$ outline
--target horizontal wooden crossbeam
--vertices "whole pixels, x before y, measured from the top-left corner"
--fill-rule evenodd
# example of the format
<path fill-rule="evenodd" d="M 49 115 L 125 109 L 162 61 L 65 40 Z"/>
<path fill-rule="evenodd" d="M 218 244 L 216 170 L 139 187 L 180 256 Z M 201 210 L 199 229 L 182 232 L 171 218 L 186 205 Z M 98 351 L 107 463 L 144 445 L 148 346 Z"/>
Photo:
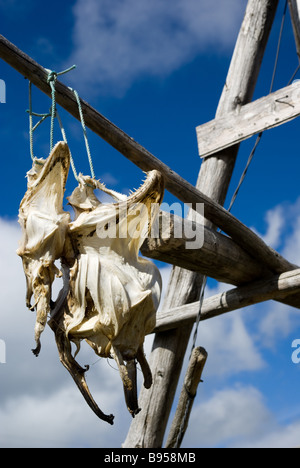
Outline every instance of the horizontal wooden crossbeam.
<path fill-rule="evenodd" d="M 188 219 L 183 219 L 170 213 L 160 212 L 157 228 L 158 235 L 148 237 L 141 248 L 142 254 L 149 258 L 172 264 L 191 271 L 195 271 L 221 282 L 240 286 L 272 276 L 271 272 L 260 262 L 256 260 L 244 251 L 228 237 L 205 226 Z M 300 292 L 293 293 L 286 298 L 278 296 L 277 300 L 295 308 L 300 308 Z"/>
<path fill-rule="evenodd" d="M 239 143 L 261 132 L 265 131 L 283 124 L 294 119 L 300 115 L 300 82 L 294 82 L 293 84 L 262 98 L 241 107 L 236 111 L 228 114 L 224 117 L 215 119 L 196 128 L 199 153 L 201 157 L 206 157 Z"/>
<path fill-rule="evenodd" d="M 285 296 L 287 300 L 290 294 L 300 293 L 300 268 L 283 274 L 274 276 L 268 279 L 255 282 L 245 286 L 239 287 L 223 293 L 216 295 L 204 300 L 202 305 L 201 318 L 202 321 L 239 309 L 273 299 L 278 299 Z M 199 310 L 199 301 L 195 303 L 160 312 L 157 317 L 156 327 L 154 332 L 159 332 L 183 326 L 192 323 L 196 320 Z"/>
<path fill-rule="evenodd" d="M 270 270 L 266 269 L 262 263 L 256 260 L 248 254 L 228 237 L 204 225 L 201 225 L 189 219 L 184 219 L 176 215 L 161 211 L 157 221 L 157 229 L 158 235 L 147 238 L 141 248 L 142 254 L 147 257 L 174 265 L 192 271 L 198 272 L 222 282 L 237 285 L 248 283 L 271 274 Z"/>

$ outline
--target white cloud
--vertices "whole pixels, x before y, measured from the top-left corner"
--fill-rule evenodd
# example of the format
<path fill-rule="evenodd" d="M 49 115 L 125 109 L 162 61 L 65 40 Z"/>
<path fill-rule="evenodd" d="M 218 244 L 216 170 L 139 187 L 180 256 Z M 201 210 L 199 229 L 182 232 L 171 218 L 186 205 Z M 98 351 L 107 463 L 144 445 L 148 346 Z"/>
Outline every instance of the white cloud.
<path fill-rule="evenodd" d="M 276 249 L 280 241 L 280 237 L 282 232 L 283 226 L 283 211 L 281 206 L 267 212 L 266 216 L 266 220 L 268 224 L 268 230 L 263 238 L 266 244 L 271 246 Z"/>
<path fill-rule="evenodd" d="M 266 215 L 267 228 L 266 233 L 263 237 L 266 243 L 277 249 L 283 256 L 293 264 L 300 265 L 300 198 L 293 203 L 284 203 L 268 211 Z M 285 338 L 291 334 L 293 330 L 297 330 L 300 324 L 299 315 L 299 310 L 279 303 L 271 301 L 265 304 L 262 317 L 258 324 L 258 332 L 262 344 L 267 347 L 272 347 L 278 339 Z"/>
<path fill-rule="evenodd" d="M 268 409 L 266 400 L 263 394 L 253 386 L 236 385 L 232 388 L 227 388 L 217 391 L 210 397 L 205 399 L 200 403 L 194 405 L 188 429 L 184 440 L 183 447 L 211 447 L 252 448 L 291 448 L 300 446 L 300 421 L 296 420 L 288 424 L 280 423 L 272 412 Z M 201 400 L 201 395 L 200 390 L 197 399 Z"/>
<path fill-rule="evenodd" d="M 262 394 L 252 386 L 242 386 L 223 390 L 214 393 L 212 397 L 194 407 L 186 437 L 188 440 L 188 446 L 205 446 L 212 447 L 231 444 L 234 440 L 257 438 L 267 430 L 276 424 L 272 413 L 266 408 Z"/>
<path fill-rule="evenodd" d="M 300 234 L 299 236 L 300 230 L 300 210 L 295 217 L 292 228 L 294 228 L 292 232 L 289 236 L 285 244 L 285 246 L 283 250 L 283 255 L 290 261 L 295 264 L 300 265 Z"/>
<path fill-rule="evenodd" d="M 129 88 L 136 79 L 146 76 L 164 77 L 193 59 L 207 48 L 222 51 L 232 47 L 236 39 L 247 1 L 221 0 L 216 3 L 209 0 L 174 0 L 170 2 L 158 0 L 149 1 L 145 0 L 77 0 L 73 10 L 75 21 L 73 35 L 74 50 L 68 62 L 76 63 L 79 68 L 78 73 L 69 77 L 84 87 L 86 91 L 91 92 L 91 85 L 99 92 L 112 92 L 120 95 Z"/>
<path fill-rule="evenodd" d="M 66 386 L 49 395 L 25 395 L 10 399 L 0 409 L 1 426 L 0 431 L 0 446 L 11 447 L 62 447 L 109 447 L 113 439 L 112 435 L 116 432 L 116 426 L 110 426 L 97 420 L 95 416 L 88 411 L 79 392 L 75 392 L 73 387 Z M 96 397 L 102 407 L 115 408 L 118 403 L 118 396 L 114 390 L 110 392 L 95 392 Z M 117 431 L 120 432 L 120 420 L 117 424 Z"/>
<path fill-rule="evenodd" d="M 300 198 L 293 203 L 284 203 L 273 208 L 268 211 L 265 216 L 266 228 L 265 234 L 259 233 L 255 228 L 251 228 L 259 234 L 266 244 L 271 246 L 271 247 L 280 251 L 280 253 L 292 263 L 300 265 L 300 238 L 299 234 L 300 230 Z"/>
<path fill-rule="evenodd" d="M 257 233 L 264 241 L 268 245 L 275 249 L 280 245 L 281 237 L 283 231 L 285 222 L 284 215 L 284 211 L 282 206 L 278 206 L 268 211 L 265 216 L 265 220 L 267 227 L 265 235 L 260 233 L 252 226 L 253 231 Z"/>
<path fill-rule="evenodd" d="M 247 328 L 243 319 L 241 312 L 235 312 L 224 316 L 218 317 L 211 320 L 200 323 L 199 328 L 199 341 L 208 353 L 208 359 L 205 371 L 206 376 L 210 377 L 214 376 L 220 378 L 228 377 L 237 374 L 242 371 L 247 372 L 257 370 L 261 370 L 265 365 L 264 360 L 257 348 L 257 345 L 253 337 Z"/>
<path fill-rule="evenodd" d="M 258 329 L 261 342 L 264 347 L 273 348 L 278 340 L 286 338 L 292 334 L 294 330 L 299 330 L 300 323 L 299 310 L 277 302 L 270 302 L 265 307 L 264 313 L 258 324 Z"/>
<path fill-rule="evenodd" d="M 240 448 L 300 448 L 300 421 L 298 421 L 286 426 L 273 427 L 273 429 L 258 439 L 255 439 L 250 442 L 243 442 L 235 445 L 235 447 Z"/>

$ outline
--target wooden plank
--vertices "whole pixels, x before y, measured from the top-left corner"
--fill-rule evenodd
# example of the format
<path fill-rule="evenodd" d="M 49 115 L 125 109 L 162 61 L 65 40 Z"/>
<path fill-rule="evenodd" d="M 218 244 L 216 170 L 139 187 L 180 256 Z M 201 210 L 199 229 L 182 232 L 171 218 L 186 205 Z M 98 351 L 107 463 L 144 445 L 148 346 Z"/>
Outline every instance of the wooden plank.
<path fill-rule="evenodd" d="M 297 54 L 300 60 L 300 0 L 288 0 L 292 22 L 295 40 L 296 46 Z"/>
<path fill-rule="evenodd" d="M 218 167 L 213 168 L 215 183 L 208 183 L 209 187 L 208 196 L 178 175 L 170 168 L 150 153 L 115 125 L 103 116 L 86 102 L 81 99 L 81 104 L 87 126 L 140 168 L 146 171 L 153 169 L 159 170 L 165 177 L 166 188 L 183 202 L 191 205 L 193 209 L 197 210 L 197 204 L 205 204 L 205 217 L 212 223 L 220 228 L 245 250 L 265 264 L 268 268 L 279 273 L 290 269 L 290 265 L 263 242 L 257 235 L 238 220 L 218 203 L 222 203 L 229 182 L 222 169 L 226 160 L 230 167 L 230 174 L 232 171 L 235 157 L 225 155 L 223 159 L 218 157 L 216 161 Z M 48 74 L 46 70 L 5 38 L 0 35 L 0 57 L 22 74 L 41 90 L 50 96 L 51 90 L 47 82 Z M 78 104 L 71 90 L 61 82 L 56 81 L 56 102 L 79 120 Z M 258 37 L 250 38 L 249 34 L 243 33 L 243 40 L 250 43 L 253 50 L 253 42 L 256 48 L 262 44 L 265 39 L 264 32 Z M 252 61 L 246 60 L 242 54 L 239 59 L 243 69 L 253 73 L 253 68 L 256 74 L 255 67 L 251 66 Z M 248 81 L 243 74 L 242 77 L 246 83 L 251 83 L 251 90 L 255 81 L 255 75 L 248 75 Z M 238 91 L 240 97 L 238 102 L 243 102 L 242 89 L 247 87 L 243 85 L 238 90 L 232 89 L 235 97 L 233 102 L 237 102 L 234 91 Z M 269 18 L 268 14 L 259 18 L 257 24 L 265 25 Z M 222 197 L 213 199 L 218 186 L 222 186 Z M 277 0 L 271 4 L 266 0 L 270 12 L 276 10 Z M 229 92 L 228 80 L 224 91 L 228 98 L 233 97 Z M 262 55 L 259 49 L 257 63 L 261 61 Z M 245 99 L 249 94 L 249 89 L 246 90 Z M 213 186 L 213 190 L 210 198 L 210 191 Z M 256 2 L 259 0 L 250 0 Z"/>
<path fill-rule="evenodd" d="M 221 118 L 218 118 L 196 128 L 199 153 L 203 158 L 241 142 L 261 132 L 274 128 L 294 119 L 300 115 L 300 82 L 296 82 L 291 85 L 273 93 L 254 102 L 241 107 L 237 112 L 232 112 Z"/>
<path fill-rule="evenodd" d="M 150 363 L 154 379 L 154 386 L 149 390 L 142 389 L 140 394 L 139 403 L 142 410 L 132 422 L 125 442 L 123 447 L 161 447 L 168 419 L 181 370 L 184 357 L 192 329 L 192 325 L 156 334 L 150 359 Z M 217 112 L 219 116 L 233 110 L 239 102 L 244 103 L 251 101 L 262 60 L 278 4 L 278 0 L 249 0 L 244 20 L 241 28 L 224 89 L 221 98 Z M 238 148 L 234 147 L 227 152 L 203 161 L 197 182 L 197 186 L 209 197 L 222 205 L 225 199 L 237 156 Z M 172 272 L 167 294 L 163 306 L 164 310 L 194 302 L 198 298 L 202 284 L 202 279 L 201 275 L 175 267 Z"/>
<path fill-rule="evenodd" d="M 229 312 L 243 308 L 266 301 L 274 299 L 281 299 L 284 297 L 288 301 L 289 296 L 300 292 L 300 269 L 280 274 L 267 279 L 258 281 L 251 284 L 239 287 L 231 290 L 208 298 L 203 301 L 202 307 L 201 322 Z M 174 328 L 182 327 L 195 322 L 199 309 L 199 302 L 185 305 L 167 310 L 163 310 L 158 314 L 157 319 L 156 327 L 154 331 L 156 333 L 170 330 Z"/>

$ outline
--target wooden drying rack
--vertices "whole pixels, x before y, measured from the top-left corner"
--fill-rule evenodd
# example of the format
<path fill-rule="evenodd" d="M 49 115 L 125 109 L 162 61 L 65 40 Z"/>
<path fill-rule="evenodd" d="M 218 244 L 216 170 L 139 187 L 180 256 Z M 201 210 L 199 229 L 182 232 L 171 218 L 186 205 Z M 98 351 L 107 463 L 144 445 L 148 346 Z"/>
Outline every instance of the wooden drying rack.
<path fill-rule="evenodd" d="M 199 296 L 204 275 L 237 286 L 231 291 L 203 300 L 201 321 L 257 303 L 273 299 L 300 309 L 300 270 L 264 243 L 262 239 L 236 218 L 223 207 L 241 141 L 261 132 L 285 123 L 300 115 L 300 83 L 296 82 L 257 101 L 251 102 L 269 36 L 274 20 L 279 0 L 249 0 L 215 119 L 197 128 L 199 152 L 203 158 L 196 188 L 135 141 L 86 102 L 81 100 L 86 126 L 144 171 L 157 169 L 164 175 L 167 190 L 197 211 L 197 204 L 204 204 L 205 222 L 199 229 L 204 229 L 204 246 L 199 250 L 186 250 L 184 238 L 177 239 L 174 235 L 176 224 L 190 223 L 190 229 L 197 229 L 197 223 L 190 217 L 185 220 L 175 216 L 171 217 L 171 226 L 156 239 L 149 238 L 142 247 L 142 254 L 174 265 L 163 308 L 157 318 L 156 332 L 150 363 L 154 378 L 154 384 L 150 390 L 142 389 L 139 400 L 143 411 L 133 420 L 123 447 L 161 447 L 191 332 L 199 310 Z M 47 82 L 48 71 L 6 39 L 0 35 L 0 57 L 47 95 L 51 96 L 51 90 Z M 56 86 L 56 102 L 79 121 L 78 106 L 72 91 L 58 80 Z M 298 54 L 300 58 L 300 0 L 288 0 Z M 180 418 L 168 439 L 172 439 L 180 423 Z M 161 212 L 160 218 L 166 217 L 167 213 Z M 225 235 L 215 231 L 219 227 Z M 202 357 L 201 367 L 206 359 Z"/>

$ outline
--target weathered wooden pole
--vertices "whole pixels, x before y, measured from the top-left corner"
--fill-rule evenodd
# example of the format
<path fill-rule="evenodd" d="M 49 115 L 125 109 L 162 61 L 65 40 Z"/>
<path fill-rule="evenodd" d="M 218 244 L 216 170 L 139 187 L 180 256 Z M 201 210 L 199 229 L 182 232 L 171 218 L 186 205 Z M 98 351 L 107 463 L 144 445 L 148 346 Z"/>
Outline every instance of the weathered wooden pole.
<path fill-rule="evenodd" d="M 300 292 L 300 269 L 287 272 L 280 275 L 275 275 L 266 279 L 254 282 L 210 297 L 204 300 L 202 306 L 201 321 L 208 320 L 226 313 L 266 301 L 273 300 L 278 300 L 288 302 L 295 292 Z M 154 331 L 158 332 L 180 327 L 189 324 L 193 324 L 196 320 L 199 309 L 199 302 L 195 302 L 161 312 L 158 314 L 156 327 Z"/>
<path fill-rule="evenodd" d="M 177 408 L 166 444 L 166 448 L 180 448 L 183 439 L 188 426 L 189 419 L 197 392 L 198 386 L 201 380 L 202 375 L 207 359 L 207 353 L 205 349 L 201 347 L 193 349 L 184 381 Z"/>
<path fill-rule="evenodd" d="M 157 230 L 153 237 L 147 238 L 141 248 L 141 252 L 144 256 L 171 264 L 187 270 L 197 272 L 221 282 L 241 286 L 259 280 L 271 277 L 272 272 L 266 268 L 262 258 L 261 263 L 249 255 L 228 237 L 202 224 L 161 211 L 158 217 Z M 277 295 L 274 299 L 293 307 L 300 308 L 300 291 L 296 289 L 294 293 L 288 297 Z M 289 267 L 281 272 L 294 270 L 295 266 L 291 263 Z M 191 249 L 195 244 L 199 247 Z M 201 247 L 201 238 L 203 243 Z"/>
<path fill-rule="evenodd" d="M 296 45 L 297 54 L 300 61 L 300 0 L 288 0 L 292 22 L 295 39 Z"/>
<path fill-rule="evenodd" d="M 158 234 L 147 238 L 141 248 L 141 252 L 144 256 L 180 267 L 189 270 L 198 272 L 222 282 L 237 285 L 248 283 L 267 276 L 272 273 L 265 267 L 264 263 L 256 260 L 248 254 L 228 237 L 206 226 L 178 216 L 165 212 L 160 212 L 157 219 L 158 223 L 157 230 Z M 290 271 L 293 267 L 291 264 Z"/>
<path fill-rule="evenodd" d="M 199 152 L 202 157 L 206 157 L 233 145 L 241 142 L 255 135 L 283 124 L 296 118 L 300 115 L 300 83 L 296 82 L 288 86 L 246 105 L 241 108 L 239 112 L 232 112 L 221 118 L 215 119 L 202 125 L 197 128 L 197 133 Z"/>
<path fill-rule="evenodd" d="M 173 401 L 180 374 L 185 353 L 193 326 L 187 326 L 166 332 L 158 333 L 155 338 L 150 359 L 150 363 L 153 374 L 153 384 L 150 390 L 141 389 L 139 405 L 142 409 L 141 413 L 133 420 L 123 447 L 144 447 L 153 448 L 162 446 L 166 427 Z M 249 0 L 245 16 L 237 42 L 224 89 L 217 112 L 217 117 L 223 116 L 240 106 L 249 102 L 252 98 L 265 49 L 278 5 L 278 0 Z M 209 197 L 220 204 L 224 203 L 239 147 L 233 147 L 203 161 L 196 186 Z M 195 273 L 175 267 L 173 269 L 166 298 L 163 306 L 164 310 L 194 302 L 198 299 L 202 281 L 202 277 Z"/>

